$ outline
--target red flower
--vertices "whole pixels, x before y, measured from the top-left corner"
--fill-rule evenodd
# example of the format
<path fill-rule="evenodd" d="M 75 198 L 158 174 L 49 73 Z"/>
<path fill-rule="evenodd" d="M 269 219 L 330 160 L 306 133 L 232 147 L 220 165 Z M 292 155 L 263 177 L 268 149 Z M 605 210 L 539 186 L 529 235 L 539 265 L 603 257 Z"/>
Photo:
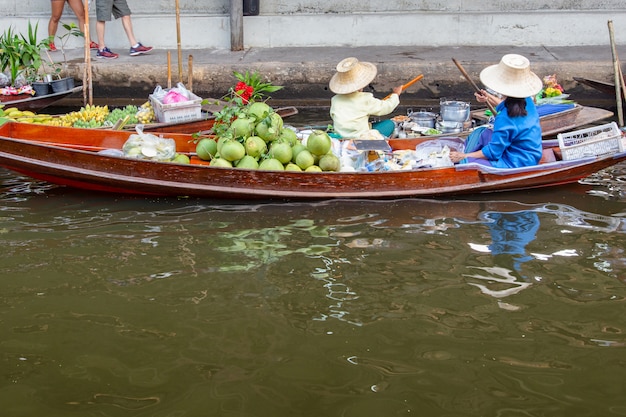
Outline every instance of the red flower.
<path fill-rule="evenodd" d="M 234 89 L 237 96 L 241 97 L 243 104 L 247 104 L 254 92 L 254 88 L 240 81 L 236 84 Z"/>

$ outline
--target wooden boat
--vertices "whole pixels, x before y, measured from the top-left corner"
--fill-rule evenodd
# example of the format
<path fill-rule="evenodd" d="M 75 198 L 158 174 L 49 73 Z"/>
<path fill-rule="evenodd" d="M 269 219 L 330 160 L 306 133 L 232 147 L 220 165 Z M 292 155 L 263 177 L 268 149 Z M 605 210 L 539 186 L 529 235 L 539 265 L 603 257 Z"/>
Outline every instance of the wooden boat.
<path fill-rule="evenodd" d="M 120 149 L 132 133 L 123 131 L 53 127 L 22 123 L 8 122 L 0 127 L 0 166 L 39 180 L 86 190 L 149 196 L 184 196 L 237 199 L 287 199 L 292 200 L 346 198 L 363 198 L 386 199 L 406 197 L 429 197 L 484 193 L 554 186 L 575 182 L 595 172 L 626 160 L 626 151 L 603 157 L 594 157 L 570 161 L 557 161 L 523 169 L 497 169 L 471 164 L 440 168 L 427 168 L 403 171 L 363 172 L 330 172 L 318 173 L 283 171 L 267 171 L 212 167 L 198 164 L 182 164 L 148 161 L 97 153 L 106 149 Z M 174 139 L 178 153 L 190 153 L 196 150 L 192 135 L 170 134 L 166 136 Z"/>
<path fill-rule="evenodd" d="M 35 112 L 38 112 L 77 92 L 82 91 L 83 87 L 81 86 L 77 86 L 69 90 L 57 93 L 53 93 L 41 96 L 33 96 L 27 95 L 26 97 L 22 97 L 22 95 L 14 96 L 6 96 L 0 95 L 0 103 L 7 107 L 15 107 L 22 111 L 27 110 Z"/>
<path fill-rule="evenodd" d="M 574 107 L 564 111 L 547 115 L 540 117 L 540 123 L 542 130 L 542 136 L 544 139 L 554 138 L 559 133 L 573 130 L 602 121 L 613 116 L 613 112 L 604 109 L 577 105 Z M 424 135 L 413 138 L 404 139 L 394 138 L 389 141 L 395 149 L 414 149 L 416 145 L 425 141 L 440 138 L 448 137 L 451 134 L 441 134 L 429 136 Z M 470 112 L 470 117 L 477 126 L 487 123 L 491 115 L 486 113 L 487 109 L 478 109 Z M 467 137 L 471 132 L 471 130 L 466 130 L 455 135 L 461 137 Z"/>
<path fill-rule="evenodd" d="M 615 83 L 606 82 L 582 77 L 573 77 L 573 79 L 579 83 L 586 85 L 599 91 L 603 93 L 608 94 L 615 96 L 616 92 L 615 91 Z"/>
<path fill-rule="evenodd" d="M 545 138 L 554 136 L 560 133 L 572 130 L 604 120 L 613 116 L 613 112 L 604 109 L 578 105 L 574 107 L 564 111 L 547 115 L 540 117 L 540 123 L 542 130 L 542 136 Z M 485 109 L 471 111 L 471 117 L 476 120 L 483 123 L 487 122 L 490 118 L 485 113 Z"/>
<path fill-rule="evenodd" d="M 152 133 L 177 133 L 192 134 L 206 132 L 212 129 L 216 117 L 211 113 L 203 112 L 203 118 L 196 120 L 184 122 L 158 123 L 152 123 L 144 125 L 144 131 L 148 131 Z M 292 106 L 274 109 L 277 113 L 284 118 L 298 114 L 297 108 Z M 135 130 L 134 126 L 131 125 L 126 127 L 126 130 Z"/>

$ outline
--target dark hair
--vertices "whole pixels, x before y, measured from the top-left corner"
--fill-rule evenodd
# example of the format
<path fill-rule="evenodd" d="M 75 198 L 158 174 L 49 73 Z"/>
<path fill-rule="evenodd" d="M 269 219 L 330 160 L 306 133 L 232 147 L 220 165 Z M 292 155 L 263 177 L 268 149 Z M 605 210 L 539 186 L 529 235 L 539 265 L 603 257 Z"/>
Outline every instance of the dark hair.
<path fill-rule="evenodd" d="M 504 104 L 506 108 L 509 117 L 521 117 L 527 115 L 526 104 L 526 98 L 520 98 L 506 97 Z"/>

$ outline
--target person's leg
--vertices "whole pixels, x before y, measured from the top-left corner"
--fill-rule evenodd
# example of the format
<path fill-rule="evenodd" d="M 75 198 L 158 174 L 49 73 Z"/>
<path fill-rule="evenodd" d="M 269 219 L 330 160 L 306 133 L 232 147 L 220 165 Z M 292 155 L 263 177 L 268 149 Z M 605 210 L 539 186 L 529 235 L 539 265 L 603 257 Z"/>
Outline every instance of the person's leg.
<path fill-rule="evenodd" d="M 126 15 L 121 17 L 122 24 L 125 32 L 130 43 L 131 48 L 132 47 L 136 46 L 138 42 L 137 41 L 133 32 L 132 23 L 130 15 Z"/>
<path fill-rule="evenodd" d="M 76 16 L 78 21 L 78 27 L 81 32 L 85 32 L 85 22 L 84 5 L 82 0 L 67 0 L 70 7 Z"/>
<path fill-rule="evenodd" d="M 111 20 L 112 13 L 113 9 L 113 0 L 96 0 L 96 20 L 97 18 L 96 30 L 98 41 L 98 47 L 100 51 L 106 46 L 105 41 L 105 26 L 106 22 Z"/>
<path fill-rule="evenodd" d="M 382 135 L 386 137 L 390 137 L 394 130 L 395 126 L 394 122 L 392 120 L 386 119 L 388 120 L 383 120 L 372 124 L 372 128 L 378 130 Z"/>
<path fill-rule="evenodd" d="M 51 0 L 51 15 L 48 26 L 48 36 L 55 36 L 57 31 L 59 22 L 62 15 L 65 3 L 65 0 Z"/>

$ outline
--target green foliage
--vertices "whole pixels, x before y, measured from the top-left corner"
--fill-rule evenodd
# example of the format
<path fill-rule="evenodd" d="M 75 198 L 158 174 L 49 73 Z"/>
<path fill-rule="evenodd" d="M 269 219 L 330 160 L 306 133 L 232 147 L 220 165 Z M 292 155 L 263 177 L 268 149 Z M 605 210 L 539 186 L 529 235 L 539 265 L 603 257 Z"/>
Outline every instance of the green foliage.
<path fill-rule="evenodd" d="M 240 81 L 253 88 L 253 92 L 249 100 L 256 101 L 260 101 L 264 100 L 269 97 L 267 93 L 272 93 L 277 91 L 283 88 L 283 86 L 276 86 L 269 82 L 263 82 L 260 75 L 258 72 L 250 73 L 247 70 L 244 74 L 234 71 L 234 76 Z"/>
<path fill-rule="evenodd" d="M 42 41 L 37 40 L 38 23 L 33 27 L 29 20 L 28 27 L 28 32 L 27 36 L 15 32 L 11 26 L 0 35 L 0 71 L 4 71 L 8 68 L 11 78 L 12 85 L 20 73 L 24 72 L 25 77 L 32 82 L 42 64 L 41 53 L 41 49 L 47 47 L 50 40 L 46 39 Z"/>

